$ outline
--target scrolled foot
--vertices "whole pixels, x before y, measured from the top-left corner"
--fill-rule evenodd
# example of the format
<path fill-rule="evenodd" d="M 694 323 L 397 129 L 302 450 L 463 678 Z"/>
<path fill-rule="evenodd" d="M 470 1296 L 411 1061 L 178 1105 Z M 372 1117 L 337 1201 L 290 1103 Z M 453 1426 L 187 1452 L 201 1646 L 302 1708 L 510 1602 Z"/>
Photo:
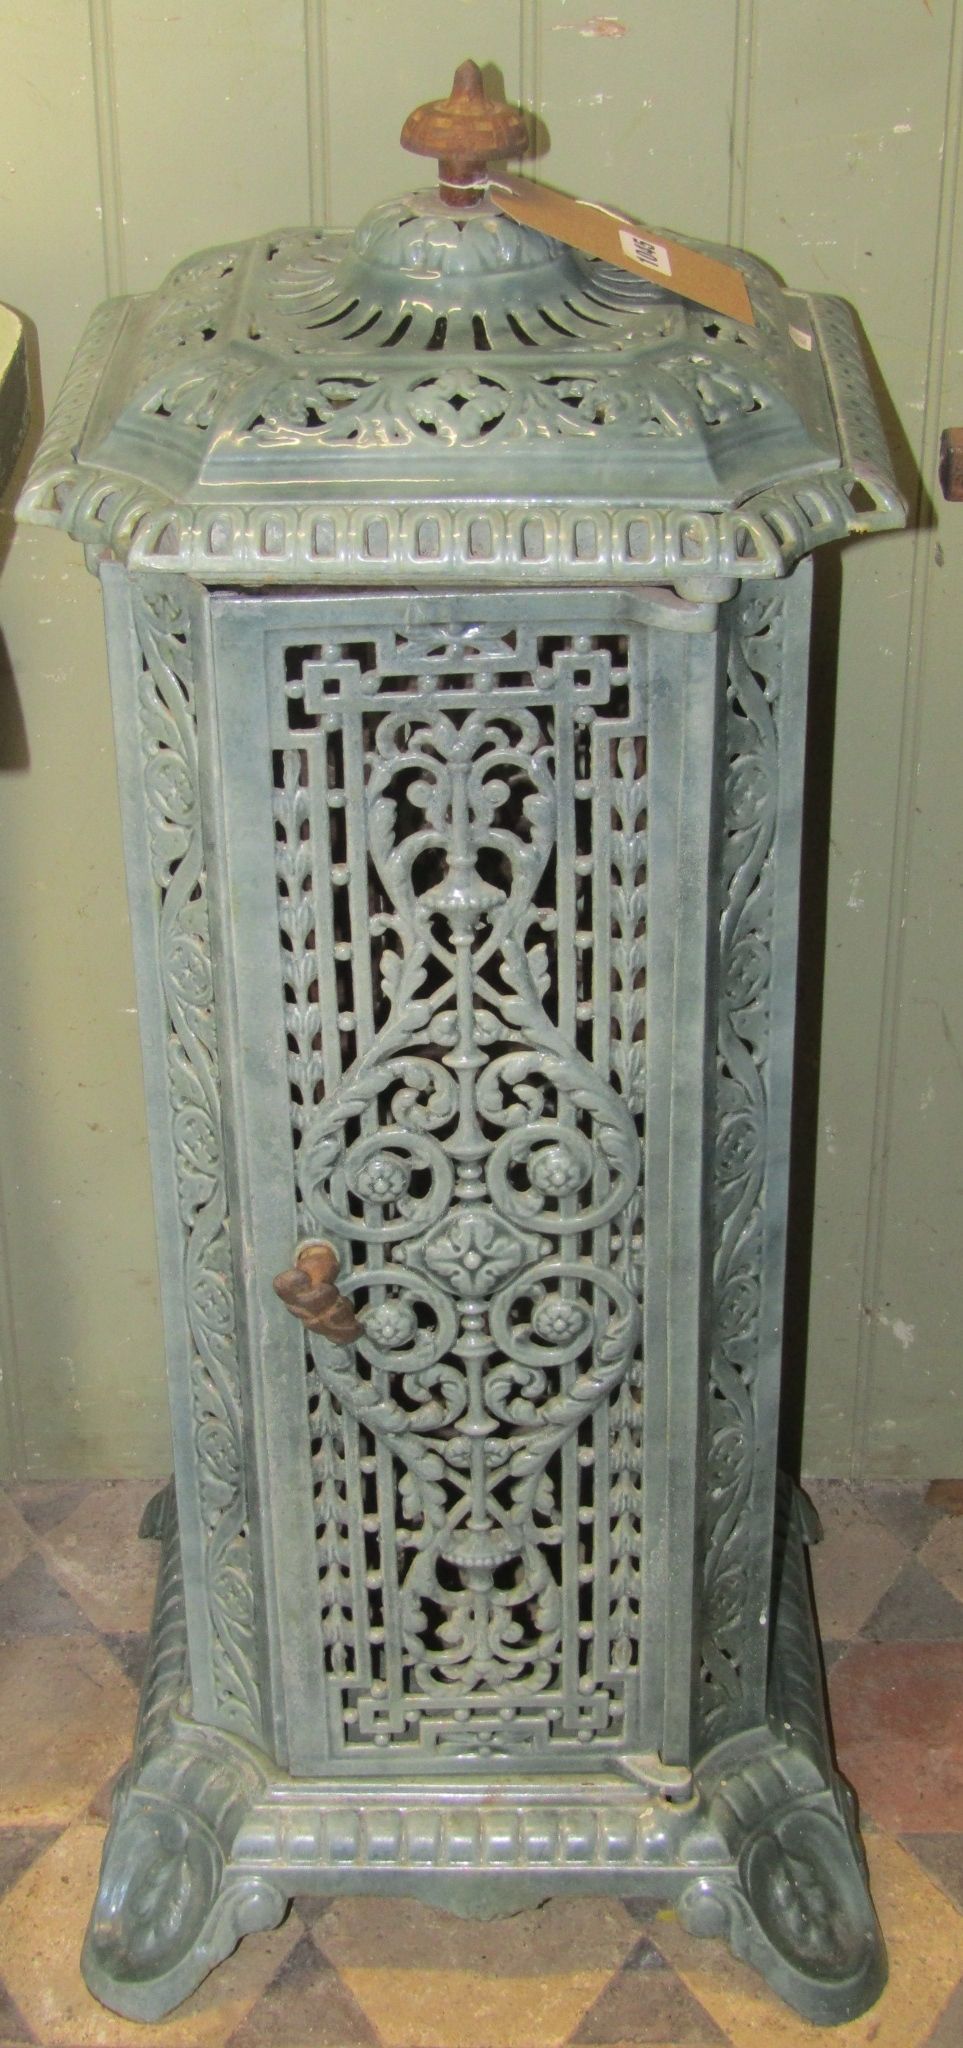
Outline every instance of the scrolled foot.
<path fill-rule="evenodd" d="M 82 1970 L 89 1989 L 103 2004 L 131 2019 L 153 2021 L 165 2015 L 195 1989 L 206 1974 L 231 1953 L 244 1934 L 277 1925 L 288 1903 L 283 1892 L 257 1878 L 231 1876 L 214 1833 L 199 1816 L 169 1800 L 136 1790 L 122 1793 L 105 1848 L 100 1885 L 82 1955 Z"/>
<path fill-rule="evenodd" d="M 711 1873 L 693 1881 L 679 1901 L 680 1918 L 693 1934 L 724 1935 L 739 1958 L 757 1968 L 780 1996 L 815 2024 L 837 2024 L 854 2018 L 874 2002 L 886 1982 L 887 1969 L 885 1951 L 852 1831 L 828 1793 L 817 1799 L 790 1805 L 754 1829 L 744 1842 L 735 1872 L 717 1878 Z"/>

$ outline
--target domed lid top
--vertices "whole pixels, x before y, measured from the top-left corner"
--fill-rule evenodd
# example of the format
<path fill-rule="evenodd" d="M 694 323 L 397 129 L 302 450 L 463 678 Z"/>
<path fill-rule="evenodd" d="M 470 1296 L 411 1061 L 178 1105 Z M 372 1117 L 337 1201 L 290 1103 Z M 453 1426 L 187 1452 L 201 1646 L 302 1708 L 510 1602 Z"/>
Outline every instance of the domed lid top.
<path fill-rule="evenodd" d="M 296 230 L 202 253 L 179 265 L 154 295 L 110 302 L 93 317 L 21 499 L 21 516 L 57 524 L 136 563 L 187 568 L 208 578 L 395 580 L 399 574 L 517 580 L 556 569 L 578 577 L 676 581 L 681 574 L 773 574 L 821 540 L 864 527 L 899 524 L 903 516 L 848 314 L 839 302 L 785 292 L 765 265 L 728 251 L 747 281 L 756 323 L 745 326 L 510 220 L 482 190 L 466 206 L 423 192 L 377 206 L 353 233 Z M 498 124 L 468 84 L 474 156 L 475 167 L 500 146 Z M 427 147 L 435 148 L 451 103 L 427 109 Z"/>

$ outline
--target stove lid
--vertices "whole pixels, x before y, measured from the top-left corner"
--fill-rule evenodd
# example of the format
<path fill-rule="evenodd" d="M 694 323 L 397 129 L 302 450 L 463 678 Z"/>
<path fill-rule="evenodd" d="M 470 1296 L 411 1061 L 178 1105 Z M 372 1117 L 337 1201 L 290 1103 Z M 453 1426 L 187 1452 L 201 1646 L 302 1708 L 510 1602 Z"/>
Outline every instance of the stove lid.
<path fill-rule="evenodd" d="M 55 525 L 136 565 L 183 569 L 213 581 L 539 580 L 552 572 L 582 580 L 686 581 L 778 574 L 821 541 L 904 521 L 849 311 L 839 301 L 784 291 L 769 268 L 741 253 L 688 244 L 738 265 L 747 283 L 756 321 L 744 325 L 508 219 L 489 197 L 484 157 L 518 148 L 518 115 L 484 100 L 475 67 L 461 67 L 453 96 L 408 118 L 409 147 L 441 155 L 441 187 L 378 205 L 353 232 L 293 230 L 205 252 L 179 265 L 156 293 L 101 306 L 85 335 L 20 502 L 20 516 Z"/>

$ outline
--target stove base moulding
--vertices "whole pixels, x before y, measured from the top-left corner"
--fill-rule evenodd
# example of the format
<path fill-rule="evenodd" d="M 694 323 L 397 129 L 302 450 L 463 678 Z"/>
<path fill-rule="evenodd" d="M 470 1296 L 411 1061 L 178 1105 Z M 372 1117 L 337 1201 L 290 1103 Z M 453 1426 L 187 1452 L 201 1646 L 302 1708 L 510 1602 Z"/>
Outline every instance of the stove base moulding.
<path fill-rule="evenodd" d="M 158 1498 L 144 1533 L 161 1535 L 163 1551 L 149 1662 L 132 1764 L 119 1784 L 82 1965 L 88 1987 L 107 2006 L 131 2019 L 156 2021 L 185 1999 L 245 1934 L 277 1925 L 295 1894 L 402 1893 L 483 1920 L 523 1909 L 561 1892 L 654 1896 L 673 1903 L 691 1932 L 726 1936 L 736 1954 L 759 1970 L 779 1995 L 811 2021 L 829 2025 L 855 2017 L 875 2000 L 886 1978 L 885 1952 L 869 1896 L 849 1791 L 832 1768 L 803 1545 L 815 1533 L 806 1502 L 786 1486 L 782 1498 L 782 1533 L 769 1723 L 720 1745 L 699 1762 L 689 1798 L 639 1783 L 636 1775 L 492 1779 L 475 1787 L 423 1780 L 397 1784 L 294 1780 L 245 1743 L 194 1723 L 185 1711 L 186 1639 L 178 1537 L 172 1490 Z"/>

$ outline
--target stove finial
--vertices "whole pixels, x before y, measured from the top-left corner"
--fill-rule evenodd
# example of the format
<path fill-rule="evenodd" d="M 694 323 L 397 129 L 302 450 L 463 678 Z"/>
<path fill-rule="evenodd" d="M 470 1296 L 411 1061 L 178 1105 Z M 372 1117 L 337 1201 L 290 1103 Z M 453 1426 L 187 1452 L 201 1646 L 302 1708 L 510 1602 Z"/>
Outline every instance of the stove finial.
<path fill-rule="evenodd" d="M 528 127 L 521 110 L 487 96 L 480 67 L 470 59 L 457 66 L 449 98 L 419 105 L 407 118 L 401 132 L 402 146 L 413 153 L 438 158 L 440 197 L 447 204 L 464 208 L 480 203 L 489 159 L 521 155 L 528 146 Z"/>

